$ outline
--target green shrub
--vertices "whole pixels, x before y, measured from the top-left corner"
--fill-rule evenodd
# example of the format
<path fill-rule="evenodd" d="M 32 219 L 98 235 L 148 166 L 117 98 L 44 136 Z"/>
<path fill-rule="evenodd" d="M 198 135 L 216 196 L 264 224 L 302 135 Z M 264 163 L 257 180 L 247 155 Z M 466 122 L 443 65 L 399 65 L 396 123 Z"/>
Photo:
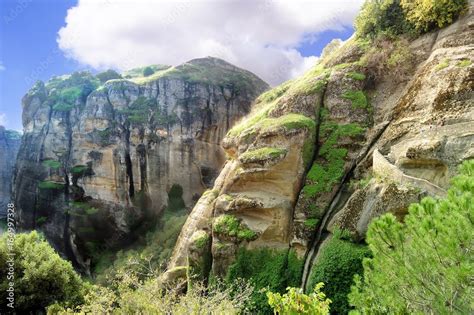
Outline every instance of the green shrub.
<path fill-rule="evenodd" d="M 230 284 L 234 283 L 237 279 L 247 279 L 254 286 L 255 290 L 252 295 L 249 302 L 249 311 L 254 314 L 262 314 L 271 313 L 271 309 L 267 301 L 266 295 L 261 289 L 265 288 L 273 292 L 284 293 L 288 286 L 298 286 L 300 282 L 303 263 L 303 261 L 297 258 L 293 251 L 283 250 L 274 250 L 266 248 L 249 250 L 243 248 L 238 251 L 236 260 L 228 269 L 226 277 L 226 283 Z"/>
<path fill-rule="evenodd" d="M 289 314 L 287 315 L 296 314 L 325 315 L 329 314 L 329 307 L 331 300 L 327 299 L 325 294 L 320 291 L 323 287 L 323 283 L 319 283 L 314 289 L 314 291 L 308 295 L 304 294 L 301 288 L 288 287 L 287 292 L 283 296 L 279 293 L 267 292 L 268 303 L 273 309 L 275 314 Z"/>
<path fill-rule="evenodd" d="M 42 163 L 42 165 L 48 168 L 55 169 L 59 169 L 61 167 L 61 163 L 58 161 L 53 160 L 49 159 L 51 160 L 44 160 Z"/>
<path fill-rule="evenodd" d="M 60 183 L 51 181 L 43 181 L 39 182 L 38 186 L 40 189 L 51 190 L 60 190 L 64 188 L 64 183 Z"/>
<path fill-rule="evenodd" d="M 143 76 L 146 77 L 147 77 L 155 73 L 155 72 L 152 68 L 148 66 L 147 68 L 146 66 L 143 70 Z"/>
<path fill-rule="evenodd" d="M 214 233 L 229 237 L 233 237 L 241 241 L 251 241 L 257 238 L 258 234 L 248 228 L 238 219 L 234 216 L 225 214 L 220 216 L 215 219 L 213 225 L 213 229 Z"/>
<path fill-rule="evenodd" d="M 369 226 L 366 239 L 374 257 L 363 261 L 363 277 L 356 277 L 356 283 L 349 296 L 350 303 L 362 314 L 472 314 L 472 295 L 473 291 L 472 276 L 474 268 L 472 249 L 474 242 L 474 224 L 473 220 L 474 206 L 474 160 L 464 162 L 460 168 L 460 175 L 455 177 L 445 199 L 424 198 L 420 203 L 411 204 L 408 214 L 401 223 L 391 214 L 387 214 L 373 221 Z"/>
<path fill-rule="evenodd" d="M 425 32 L 437 28 L 441 28 L 450 24 L 456 20 L 458 16 L 467 10 L 468 2 L 467 0 L 400 0 L 400 4 L 406 14 L 406 19 L 414 25 L 416 29 Z"/>
<path fill-rule="evenodd" d="M 469 59 L 463 59 L 457 63 L 457 66 L 459 67 L 466 68 L 464 67 L 469 67 L 472 63 L 473 62 Z"/>
<path fill-rule="evenodd" d="M 446 58 L 439 62 L 437 66 L 435 67 L 435 71 L 439 71 L 448 67 L 449 65 L 450 60 Z"/>
<path fill-rule="evenodd" d="M 369 255 L 369 251 L 366 246 L 358 245 L 342 239 L 343 236 L 335 234 L 321 249 L 318 259 L 312 268 L 312 272 L 310 276 L 308 287 L 311 290 L 316 287 L 318 283 L 322 282 L 326 283 L 324 292 L 332 302 L 331 309 L 335 314 L 346 314 L 350 311 L 347 295 L 350 291 L 353 282 L 354 274 L 362 274 L 362 260 Z"/>
<path fill-rule="evenodd" d="M 355 23 L 356 33 L 358 37 L 367 37 L 374 38 L 382 34 L 390 36 L 394 36 L 412 32 L 414 28 L 412 24 L 406 20 L 405 13 L 400 5 L 400 0 L 366 0 L 356 18 Z"/>
<path fill-rule="evenodd" d="M 53 105 L 53 110 L 56 111 L 63 112 L 67 112 L 71 111 L 74 107 L 74 105 L 65 103 L 55 103 L 57 104 Z"/>
<path fill-rule="evenodd" d="M 0 308 L 2 313 L 8 313 L 12 310 L 7 307 L 7 291 L 10 281 L 14 281 L 15 312 L 23 314 L 42 312 L 49 305 L 56 302 L 69 306 L 73 306 L 82 302 L 86 288 L 85 284 L 74 270 L 71 263 L 61 258 L 41 235 L 34 231 L 26 234 L 22 233 L 16 235 L 13 242 L 9 242 L 8 234 L 3 234 L 0 238 L 0 296 L 2 300 Z M 14 274 L 14 280 L 8 280 L 9 262 L 13 258 Z"/>
<path fill-rule="evenodd" d="M 122 77 L 120 74 L 115 71 L 111 69 L 109 69 L 109 70 L 99 73 L 95 76 L 101 81 L 99 82 L 104 83 L 110 80 L 117 79 L 121 79 Z"/>
<path fill-rule="evenodd" d="M 88 166 L 84 165 L 76 165 L 71 168 L 71 173 L 78 175 L 76 174 L 83 174 L 87 169 L 88 171 Z"/>

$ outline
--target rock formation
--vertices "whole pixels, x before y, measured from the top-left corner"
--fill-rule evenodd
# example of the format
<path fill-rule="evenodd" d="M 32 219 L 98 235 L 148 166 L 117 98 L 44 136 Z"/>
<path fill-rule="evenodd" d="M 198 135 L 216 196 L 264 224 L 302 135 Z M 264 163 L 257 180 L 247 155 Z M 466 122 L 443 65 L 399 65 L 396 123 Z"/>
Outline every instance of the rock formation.
<path fill-rule="evenodd" d="M 393 43 L 387 54 L 379 59 L 382 49 L 368 47 L 356 37 L 330 51 L 316 66 L 302 77 L 288 82 L 261 95 L 254 104 L 251 113 L 241 122 L 229 131 L 223 142 L 228 159 L 213 188 L 203 195 L 189 216 L 176 245 L 170 266 L 170 272 L 175 268 L 188 265 L 198 273 L 208 269 L 196 267 L 195 251 L 202 240 L 210 238 L 211 247 L 203 246 L 200 254 L 212 259 L 212 274 L 223 277 L 241 249 L 252 250 L 263 247 L 285 250 L 292 249 L 305 261 L 302 283 L 305 285 L 322 240 L 334 229 L 348 230 L 355 241 L 363 239 L 370 220 L 390 210 L 401 218 L 407 211 L 408 205 L 427 195 L 443 195 L 458 165 L 463 161 L 474 157 L 474 109 L 473 96 L 474 74 L 474 32 L 471 12 L 447 28 L 429 33 L 409 42 Z M 390 54 L 404 57 L 395 67 L 386 65 Z"/>
<path fill-rule="evenodd" d="M 269 86 L 251 73 L 211 57 L 191 61 L 176 67 L 156 66 L 132 70 L 121 76 L 111 71 L 95 76 L 83 72 L 52 79 L 46 83 L 39 82 L 23 97 L 23 117 L 24 133 L 16 167 L 15 195 L 19 224 L 22 229 L 40 228 L 59 251 L 71 259 L 77 266 L 87 269 L 87 258 L 97 251 L 122 246 L 132 240 L 135 231 L 144 229 L 156 219 L 167 204 L 169 191 L 173 185 L 181 185 L 186 206 L 191 207 L 206 188 L 211 187 L 225 160 L 225 155 L 219 144 L 230 127 L 250 110 L 251 102 Z"/>
<path fill-rule="evenodd" d="M 11 130 L 7 130 L 2 126 L 0 126 L 0 217 L 4 217 L 7 209 L 7 205 L 11 200 L 12 178 L 14 170 L 16 157 L 20 146 L 21 134 Z"/>

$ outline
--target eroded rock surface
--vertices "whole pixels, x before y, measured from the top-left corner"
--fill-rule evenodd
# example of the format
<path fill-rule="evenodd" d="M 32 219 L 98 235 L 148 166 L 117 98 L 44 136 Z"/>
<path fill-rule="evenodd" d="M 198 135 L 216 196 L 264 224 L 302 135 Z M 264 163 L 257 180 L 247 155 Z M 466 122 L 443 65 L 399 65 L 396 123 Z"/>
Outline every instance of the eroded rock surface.
<path fill-rule="evenodd" d="M 19 223 L 22 229 L 40 228 L 59 250 L 81 266 L 87 269 L 87 256 L 104 247 L 118 247 L 131 240 L 135 231 L 142 230 L 154 222 L 168 202 L 168 193 L 174 184 L 182 187 L 184 204 L 191 208 L 204 190 L 212 186 L 225 161 L 225 155 L 219 144 L 229 128 L 250 110 L 251 101 L 269 86 L 251 73 L 216 58 L 195 59 L 177 67 L 155 67 L 155 72 L 148 77 L 131 70 L 121 78 L 100 82 L 98 78 L 86 73 L 76 73 L 70 76 L 54 78 L 46 83 L 38 82 L 23 99 L 23 114 L 24 134 L 17 164 L 15 191 Z"/>
<path fill-rule="evenodd" d="M 21 136 L 18 132 L 7 130 L 2 126 L 0 126 L 0 217 L 4 217 L 6 214 L 8 204 L 11 200 L 12 181 L 16 158 L 20 146 Z"/>

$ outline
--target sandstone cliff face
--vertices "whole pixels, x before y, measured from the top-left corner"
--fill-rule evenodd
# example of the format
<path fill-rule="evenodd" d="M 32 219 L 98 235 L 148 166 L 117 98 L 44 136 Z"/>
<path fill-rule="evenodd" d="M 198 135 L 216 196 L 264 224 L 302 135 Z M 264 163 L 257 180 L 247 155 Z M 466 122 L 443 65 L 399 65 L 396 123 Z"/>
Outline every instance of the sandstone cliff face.
<path fill-rule="evenodd" d="M 211 248 L 203 247 L 201 254 L 212 258 L 212 273 L 223 277 L 240 248 L 252 249 L 263 247 L 294 250 L 305 262 L 302 282 L 304 286 L 317 255 L 320 242 L 334 229 L 347 229 L 356 241 L 363 239 L 370 220 L 389 211 L 401 217 L 406 214 L 408 205 L 427 195 L 442 196 L 461 161 L 474 157 L 474 104 L 473 100 L 474 68 L 474 37 L 472 9 L 469 14 L 447 28 L 423 36 L 403 46 L 403 73 L 378 73 L 371 66 L 370 54 L 377 53 L 354 39 L 334 51 L 303 77 L 286 83 L 260 96 L 255 103 L 251 113 L 228 133 L 222 144 L 229 158 L 214 187 L 200 199 L 186 222 L 175 248 L 170 268 L 187 265 L 198 273 L 203 271 L 195 257 L 196 246 L 206 234 L 211 240 Z"/>
<path fill-rule="evenodd" d="M 15 164 L 16 157 L 20 146 L 21 135 L 15 131 L 7 130 L 2 126 L 0 126 L 0 217 L 4 217 L 6 215 L 7 205 L 11 200 L 11 196 L 12 180 Z"/>
<path fill-rule="evenodd" d="M 205 58 L 193 60 L 177 67 L 161 67 L 148 77 L 138 76 L 132 70 L 125 79 L 114 79 L 103 82 L 87 73 L 76 73 L 68 77 L 54 78 L 46 83 L 38 82 L 23 99 L 23 123 L 25 132 L 18 157 L 15 190 L 19 224 L 23 229 L 40 228 L 58 249 L 87 270 L 86 258 L 95 251 L 124 244 L 132 239 L 133 232 L 153 222 L 167 204 L 169 191 L 174 184 L 183 187 L 183 198 L 187 207 L 192 206 L 203 191 L 212 185 L 225 160 L 224 153 L 219 144 L 230 126 L 249 111 L 252 100 L 267 88 L 266 84 L 254 75 L 216 58 Z"/>

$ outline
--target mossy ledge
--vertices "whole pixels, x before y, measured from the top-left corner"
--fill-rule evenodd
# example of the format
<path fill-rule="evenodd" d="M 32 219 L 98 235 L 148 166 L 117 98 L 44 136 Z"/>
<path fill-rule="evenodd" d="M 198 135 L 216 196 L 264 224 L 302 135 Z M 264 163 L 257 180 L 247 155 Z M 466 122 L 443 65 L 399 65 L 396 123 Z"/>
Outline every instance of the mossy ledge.
<path fill-rule="evenodd" d="M 254 150 L 248 151 L 239 156 L 240 162 L 246 164 L 278 159 L 283 158 L 287 153 L 287 149 L 265 147 Z"/>

